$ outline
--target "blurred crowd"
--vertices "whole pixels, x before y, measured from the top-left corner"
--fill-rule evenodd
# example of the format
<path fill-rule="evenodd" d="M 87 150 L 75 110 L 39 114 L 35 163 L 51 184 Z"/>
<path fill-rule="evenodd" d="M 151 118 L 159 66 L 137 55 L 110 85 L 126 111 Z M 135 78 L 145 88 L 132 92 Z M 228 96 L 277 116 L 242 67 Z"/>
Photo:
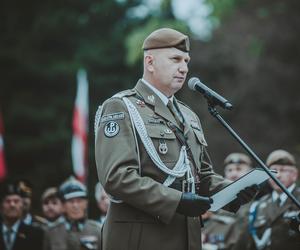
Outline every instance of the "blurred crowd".
<path fill-rule="evenodd" d="M 95 197 L 99 211 L 99 217 L 96 221 L 89 219 L 87 215 L 88 203 L 86 186 L 73 177 L 72 176 L 58 187 L 50 187 L 45 190 L 41 197 L 42 216 L 38 216 L 31 213 L 32 195 L 32 187 L 27 181 L 23 180 L 11 183 L 1 183 L 1 194 L 0 249 L 6 250 L 31 249 L 58 250 L 101 249 L 101 228 L 105 220 L 106 214 L 109 208 L 110 199 L 99 182 L 95 187 Z M 249 249 L 253 250 L 272 249 L 300 249 L 299 210 L 271 179 L 260 186 L 260 191 L 254 201 L 244 206 L 235 214 L 222 210 L 215 212 L 208 212 L 201 216 L 204 226 L 201 237 L 204 250 L 214 250 L 218 249 L 235 250 Z M 285 150 L 274 150 L 266 160 L 266 165 L 271 169 L 277 172 L 276 176 L 289 191 L 299 200 L 300 196 L 300 189 L 297 185 L 298 175 L 298 170 L 294 156 Z M 234 181 L 253 170 L 254 166 L 250 158 L 242 153 L 232 153 L 224 159 L 224 177 L 229 180 Z"/>

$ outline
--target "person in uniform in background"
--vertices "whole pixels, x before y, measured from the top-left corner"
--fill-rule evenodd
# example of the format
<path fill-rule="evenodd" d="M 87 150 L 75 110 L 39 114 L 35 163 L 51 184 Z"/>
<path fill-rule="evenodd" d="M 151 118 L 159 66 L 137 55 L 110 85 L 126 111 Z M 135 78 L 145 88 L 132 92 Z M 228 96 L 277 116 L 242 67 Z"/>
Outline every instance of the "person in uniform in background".
<path fill-rule="evenodd" d="M 58 189 L 55 187 L 50 187 L 45 190 L 41 198 L 43 215 L 47 220 L 48 224 L 46 225 L 51 226 L 58 221 L 63 221 L 63 210 L 62 201 L 61 201 L 58 193 Z"/>
<path fill-rule="evenodd" d="M 239 236 L 240 231 L 247 222 L 247 215 L 249 208 L 249 202 L 248 204 L 240 208 L 236 214 L 224 210 L 220 210 L 214 213 L 208 212 L 204 217 L 205 221 L 202 235 L 203 245 L 203 250 L 224 249 L 228 250 L 232 248 Z M 247 173 L 252 169 L 252 163 L 250 158 L 246 154 L 240 153 L 231 153 L 225 158 L 224 163 L 224 177 L 230 181 L 234 181 L 241 177 Z"/>
<path fill-rule="evenodd" d="M 32 199 L 32 184 L 27 180 L 23 179 L 16 181 L 16 185 L 19 186 L 19 187 L 23 194 L 23 205 L 24 203 L 23 210 L 23 220 L 25 224 L 35 226 L 44 229 L 47 227 L 47 220 L 38 215 L 34 215 L 31 213 Z"/>
<path fill-rule="evenodd" d="M 95 221 L 87 219 L 87 208 L 88 204 L 87 197 L 87 191 L 85 186 L 74 178 L 72 177 L 60 185 L 59 192 L 62 200 L 65 220 L 58 222 L 47 230 L 44 245 L 44 250 L 72 250 L 95 249 L 100 249 L 101 240 L 100 239 L 100 231 L 101 227 L 100 224 Z"/>
<path fill-rule="evenodd" d="M 170 28 L 164 28 L 153 31 L 143 42 L 144 58 L 144 69 L 143 78 L 139 80 L 135 88 L 121 92 L 110 98 L 98 109 L 95 121 L 96 142 L 95 149 L 97 168 L 99 179 L 112 201 L 103 227 L 103 249 L 116 250 L 149 249 L 180 250 L 184 249 L 195 250 L 201 249 L 201 225 L 200 216 L 210 208 L 211 200 L 209 196 L 229 183 L 214 172 L 207 153 L 207 145 L 198 116 L 186 105 L 175 98 L 174 94 L 183 86 L 187 75 L 190 58 L 189 53 L 189 38 L 182 33 Z M 251 200 L 257 191 L 257 186 L 244 189 L 233 202 L 227 205 L 227 209 L 231 211 L 237 211 L 240 206 Z"/>
<path fill-rule="evenodd" d="M 98 182 L 95 187 L 95 197 L 100 214 L 99 218 L 97 221 L 102 225 L 103 225 L 106 218 L 106 216 L 110 203 L 110 202 L 109 198 L 107 194 L 100 183 Z"/>
<path fill-rule="evenodd" d="M 2 183 L 0 193 L 0 209 L 2 218 L 0 222 L 0 250 L 25 250 L 30 249 L 35 250 L 42 249 L 43 243 L 43 237 L 44 233 L 43 230 L 26 224 L 22 221 L 23 215 L 23 207 L 24 205 L 22 197 L 23 193 L 17 185 L 10 183 Z"/>
<path fill-rule="evenodd" d="M 233 250 L 247 249 L 245 250 L 280 250 L 284 249 L 293 250 L 300 249 L 300 238 L 298 233 L 290 228 L 290 224 L 291 218 L 298 215 L 299 211 L 297 207 L 279 187 L 275 184 L 273 180 L 269 180 L 273 190 L 273 192 L 264 196 L 259 200 L 251 205 L 249 212 L 248 226 L 243 229 L 243 232 L 239 238 Z M 298 176 L 298 170 L 294 156 L 287 151 L 279 149 L 274 151 L 267 157 L 266 164 L 271 170 L 277 170 L 277 177 L 281 182 L 296 198 L 299 202 L 300 196 L 300 189 L 296 184 Z"/>

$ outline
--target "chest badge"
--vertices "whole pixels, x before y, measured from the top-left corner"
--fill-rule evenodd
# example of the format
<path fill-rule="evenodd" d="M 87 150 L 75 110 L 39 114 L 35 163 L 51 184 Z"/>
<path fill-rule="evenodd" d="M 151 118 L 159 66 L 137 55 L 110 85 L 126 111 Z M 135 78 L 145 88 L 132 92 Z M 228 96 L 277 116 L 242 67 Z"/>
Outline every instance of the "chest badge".
<path fill-rule="evenodd" d="M 166 142 L 164 140 L 160 140 L 159 145 L 159 153 L 164 155 L 167 154 L 168 150 L 168 148 Z"/>
<path fill-rule="evenodd" d="M 118 123 L 114 121 L 111 121 L 107 123 L 104 128 L 104 132 L 105 136 L 109 137 L 110 138 L 115 136 L 119 133 L 120 127 Z"/>

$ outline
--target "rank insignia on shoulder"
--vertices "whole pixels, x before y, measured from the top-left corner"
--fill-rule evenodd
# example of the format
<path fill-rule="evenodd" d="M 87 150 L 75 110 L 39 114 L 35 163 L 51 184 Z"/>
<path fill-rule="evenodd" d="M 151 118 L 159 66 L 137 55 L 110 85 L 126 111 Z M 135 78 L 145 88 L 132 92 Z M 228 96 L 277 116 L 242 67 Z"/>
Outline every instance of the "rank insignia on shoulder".
<path fill-rule="evenodd" d="M 138 99 L 136 102 L 137 105 L 143 107 L 145 107 L 145 102 L 141 100 Z"/>
<path fill-rule="evenodd" d="M 104 132 L 105 136 L 110 138 L 115 136 L 119 133 L 120 127 L 118 123 L 114 121 L 111 121 L 107 123 L 104 128 Z"/>
<path fill-rule="evenodd" d="M 110 121 L 121 120 L 125 118 L 125 113 L 123 112 L 116 112 L 118 113 L 114 113 L 103 115 L 101 119 L 101 123 L 104 123 Z"/>

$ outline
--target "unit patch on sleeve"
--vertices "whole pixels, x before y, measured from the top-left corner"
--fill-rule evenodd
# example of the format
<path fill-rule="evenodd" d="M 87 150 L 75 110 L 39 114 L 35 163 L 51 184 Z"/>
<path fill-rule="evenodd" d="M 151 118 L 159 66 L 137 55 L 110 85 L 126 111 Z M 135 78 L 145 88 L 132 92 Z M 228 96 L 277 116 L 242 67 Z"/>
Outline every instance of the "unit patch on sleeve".
<path fill-rule="evenodd" d="M 121 120 L 125 118 L 125 116 L 124 112 L 117 112 L 119 113 L 114 113 L 103 115 L 101 119 L 101 123 L 104 123 L 110 121 Z"/>
<path fill-rule="evenodd" d="M 109 137 L 110 138 L 115 136 L 119 133 L 120 127 L 118 123 L 114 121 L 111 121 L 107 123 L 104 127 L 104 132 L 105 136 Z"/>

